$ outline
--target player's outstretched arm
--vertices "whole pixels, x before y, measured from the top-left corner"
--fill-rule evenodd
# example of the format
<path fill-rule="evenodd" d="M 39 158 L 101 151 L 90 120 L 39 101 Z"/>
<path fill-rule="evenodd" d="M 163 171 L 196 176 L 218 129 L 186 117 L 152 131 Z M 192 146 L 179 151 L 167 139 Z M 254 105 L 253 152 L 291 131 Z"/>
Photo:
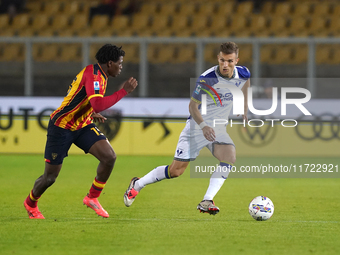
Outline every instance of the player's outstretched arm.
<path fill-rule="evenodd" d="M 209 126 L 205 123 L 203 118 L 198 108 L 199 104 L 193 100 L 190 100 L 189 106 L 189 110 L 190 114 L 198 125 L 199 125 L 202 130 L 204 137 L 208 140 L 212 142 L 215 140 L 215 132 L 213 128 Z"/>
<path fill-rule="evenodd" d="M 127 93 L 128 94 L 135 90 L 135 89 L 138 85 L 138 83 L 136 79 L 132 77 L 129 78 L 129 79 L 122 84 L 122 87 Z"/>
<path fill-rule="evenodd" d="M 132 77 L 131 78 L 123 83 L 123 88 L 119 90 L 111 95 L 106 97 L 94 97 L 89 100 L 94 111 L 94 112 L 98 113 L 104 110 L 109 108 L 115 104 L 121 99 L 125 96 L 130 93 L 136 88 L 138 84 L 137 80 Z"/>

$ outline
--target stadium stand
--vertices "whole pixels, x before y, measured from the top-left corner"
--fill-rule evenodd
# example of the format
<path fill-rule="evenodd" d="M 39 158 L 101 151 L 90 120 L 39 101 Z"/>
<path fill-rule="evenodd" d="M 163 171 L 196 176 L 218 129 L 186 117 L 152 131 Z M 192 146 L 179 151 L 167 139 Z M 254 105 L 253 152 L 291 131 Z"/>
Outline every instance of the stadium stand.
<path fill-rule="evenodd" d="M 60 1 L 45 1 L 43 5 L 43 9 L 42 13 L 43 13 L 49 16 L 53 16 L 57 14 L 61 9 L 62 5 L 62 2 Z"/>
<path fill-rule="evenodd" d="M 124 62 L 132 63 L 135 64 L 139 63 L 140 58 L 139 57 L 139 46 L 138 44 L 134 44 L 130 43 L 131 44 L 124 44 L 124 50 L 126 53 L 124 58 Z"/>
<path fill-rule="evenodd" d="M 323 36 L 327 36 L 327 29 L 326 31 L 327 26 L 327 22 L 326 18 L 322 17 L 323 16 L 320 16 L 312 18 L 309 21 L 308 32 L 310 36 L 316 36 L 320 37 Z"/>
<path fill-rule="evenodd" d="M 340 64 L 340 47 L 337 45 L 331 47 L 331 57 L 329 62 L 327 63 L 332 65 L 336 65 Z"/>
<path fill-rule="evenodd" d="M 272 15 L 274 8 L 274 2 L 272 1 L 267 1 L 262 4 L 261 13 L 264 15 L 268 16 Z"/>
<path fill-rule="evenodd" d="M 329 16 L 331 7 L 330 3 L 325 2 L 323 3 L 318 2 L 320 3 L 316 3 L 313 5 L 313 9 L 312 16 L 314 18 L 324 18 Z"/>
<path fill-rule="evenodd" d="M 137 1 L 137 10 L 132 13 L 117 12 L 112 18 L 108 15 L 94 15 L 90 20 L 90 10 L 99 4 L 101 0 L 31 0 L 26 2 L 26 11 L 17 15 L 12 19 L 6 14 L 0 14 L 0 36 L 7 36 L 30 37 L 34 36 L 53 37 L 137 37 L 153 36 L 158 37 L 240 37 L 252 38 L 257 37 L 336 37 L 340 36 L 340 5 L 334 0 L 273 1 L 261 1 L 260 6 L 249 0 L 244 1 L 228 0 L 213 0 L 209 1 L 199 0 L 153 0 Z M 306 65 L 308 58 L 308 46 L 299 44 L 275 45 L 261 45 L 260 57 L 262 65 L 277 66 L 286 64 L 301 66 Z M 169 45 L 165 44 L 152 44 L 148 49 L 149 64 L 178 64 L 182 63 L 191 65 L 195 62 L 196 54 L 196 48 L 186 44 Z M 82 62 L 81 46 L 77 44 L 66 43 L 64 44 L 33 44 L 33 58 L 35 62 Z M 327 64 L 332 65 L 340 64 L 340 49 L 337 45 L 325 45 L 317 46 L 316 57 L 316 64 L 321 65 Z M 0 43 L 0 62 L 12 61 L 23 62 L 25 49 L 24 44 Z M 124 63 L 139 64 L 139 44 L 124 44 L 127 54 Z M 211 44 L 205 46 L 204 57 L 206 66 L 216 63 L 216 53 L 219 45 Z M 242 49 L 240 57 L 241 65 L 252 65 L 252 45 L 241 45 Z M 95 44 L 90 44 L 90 55 L 93 61 L 93 55 L 99 46 Z M 121 9 L 128 5 L 129 0 L 121 0 Z"/>
<path fill-rule="evenodd" d="M 290 64 L 294 64 L 297 65 L 302 64 L 307 62 L 308 54 L 308 49 L 306 45 L 302 45 L 301 44 L 297 45 L 290 45 L 290 46 L 292 50 L 292 57 L 291 62 L 287 62 Z"/>
<path fill-rule="evenodd" d="M 182 45 L 178 45 L 177 50 L 177 52 L 174 61 L 176 63 L 189 63 L 194 64 L 196 61 L 196 55 L 195 57 L 196 52 L 195 49 L 196 49 L 195 45 L 189 44 L 186 44 Z"/>
<path fill-rule="evenodd" d="M 263 15 L 258 14 L 254 14 L 250 16 L 249 27 L 250 28 L 248 28 L 253 35 L 259 36 L 259 35 L 263 36 L 267 36 L 269 35 L 269 31 L 267 28 L 267 20 L 265 16 Z"/>
<path fill-rule="evenodd" d="M 268 44 L 270 45 L 264 45 L 261 47 L 260 56 L 260 62 L 263 64 L 267 64 L 271 63 L 272 59 L 273 59 L 274 51 L 275 50 L 273 46 L 273 45 Z"/>
<path fill-rule="evenodd" d="M 216 10 L 216 4 L 214 3 L 204 3 L 204 2 L 199 5 L 199 10 L 198 10 L 196 15 L 199 17 L 211 16 L 215 14 Z"/>
<path fill-rule="evenodd" d="M 152 22 L 150 27 L 149 28 L 149 29 L 153 35 L 157 35 L 161 32 L 165 30 L 168 30 L 169 26 L 169 22 L 170 18 L 169 16 L 163 16 L 159 14 L 156 14 L 152 16 Z"/>
<path fill-rule="evenodd" d="M 311 3 L 307 1 L 305 2 L 299 2 L 294 4 L 294 8 L 292 15 L 293 15 L 292 18 L 305 17 L 307 17 L 309 15 L 311 7 Z"/>
<path fill-rule="evenodd" d="M 242 37 L 251 35 L 251 32 L 248 27 L 248 20 L 246 16 L 234 15 L 231 19 L 231 23 L 228 28 L 228 31 L 234 36 Z"/>
<path fill-rule="evenodd" d="M 176 47 L 174 45 L 166 44 L 151 44 L 148 50 L 148 53 L 147 53 L 149 61 L 154 64 L 163 63 L 172 63 L 174 60 Z"/>
<path fill-rule="evenodd" d="M 0 30 L 2 30 L 8 28 L 9 24 L 9 16 L 6 14 L 1 14 L 0 17 Z"/>
<path fill-rule="evenodd" d="M 250 14 L 253 13 L 254 4 L 253 1 L 243 1 L 245 2 L 241 2 L 237 5 L 236 10 L 236 14 L 240 16 L 245 16 Z"/>
<path fill-rule="evenodd" d="M 58 34 L 59 32 L 64 30 L 67 28 L 68 28 L 70 22 L 69 21 L 69 15 L 64 14 L 60 14 L 58 15 L 54 15 L 54 16 L 50 25 L 48 28 L 48 29 L 53 31 L 54 34 Z"/>
<path fill-rule="evenodd" d="M 126 30 L 129 25 L 129 17 L 122 15 L 114 17 L 109 26 L 108 30 L 112 31 L 114 34 L 118 34 L 122 31 Z"/>
<path fill-rule="evenodd" d="M 34 34 L 40 31 L 48 29 L 49 26 L 50 16 L 47 15 L 42 13 L 38 13 L 40 14 L 34 16 L 31 25 L 27 30 L 29 30 L 33 31 L 33 35 Z"/>
<path fill-rule="evenodd" d="M 13 43 L 11 44 L 1 44 L 0 47 L 0 61 L 16 61 L 14 62 L 23 61 L 24 59 L 24 49 L 22 44 L 19 44 Z"/>
<path fill-rule="evenodd" d="M 292 4 L 289 2 L 283 2 L 276 4 L 274 10 L 269 13 L 274 17 L 286 16 L 291 14 Z"/>
<path fill-rule="evenodd" d="M 149 36 L 206 37 L 210 36 L 221 37 L 231 36 L 244 37 L 264 37 L 273 36 L 282 37 L 293 36 L 297 37 L 312 36 L 322 37 L 329 36 L 338 36 L 340 32 L 339 18 L 340 6 L 331 1 L 320 2 L 316 1 L 289 1 L 279 2 L 267 1 L 263 3 L 260 10 L 255 11 L 254 1 L 208 1 L 170 1 L 156 0 L 140 1 L 138 11 L 130 15 L 116 15 L 111 19 L 106 15 L 96 15 L 89 21 L 90 8 L 97 5 L 100 1 L 73 0 L 69 1 L 59 0 L 32 0 L 27 3 L 27 13 L 19 14 L 10 21 L 8 15 L 0 15 L 0 36 L 60 36 L 64 37 L 73 36 L 98 36 L 102 37 L 119 36 Z M 276 53 L 277 57 L 281 55 L 281 51 Z M 266 52 L 272 52 L 271 48 Z"/>
<path fill-rule="evenodd" d="M 234 11 L 234 9 L 235 5 L 233 1 L 229 1 L 223 2 L 223 1 L 217 5 L 217 9 L 216 14 L 218 16 L 223 16 L 232 14 Z"/>
<path fill-rule="evenodd" d="M 328 64 L 330 59 L 331 59 L 332 53 L 332 48 L 331 48 L 326 45 L 323 45 L 321 44 L 317 46 L 316 53 L 316 63 L 319 64 Z"/>
<path fill-rule="evenodd" d="M 308 19 L 303 17 L 296 17 L 298 18 L 293 18 L 290 20 L 290 24 L 288 28 L 287 29 L 289 35 L 298 37 L 301 36 L 308 36 L 307 27 L 307 25 Z"/>
<path fill-rule="evenodd" d="M 192 17 L 191 18 L 190 25 L 189 29 L 196 35 L 204 31 L 205 32 L 209 32 L 209 16 L 200 16 L 196 15 Z"/>
<path fill-rule="evenodd" d="M 185 16 L 190 16 L 195 15 L 195 14 L 197 10 L 197 4 L 194 2 L 188 2 L 184 3 L 181 3 L 179 7 L 178 14 L 178 15 Z"/>
<path fill-rule="evenodd" d="M 80 10 L 80 3 L 76 1 L 67 1 L 69 2 L 64 2 L 61 12 L 63 14 L 69 15 L 69 16 L 77 14 Z"/>
<path fill-rule="evenodd" d="M 160 11 L 159 9 L 159 14 L 164 15 L 162 16 L 174 15 L 172 14 L 176 13 L 178 4 L 176 3 L 168 2 L 170 3 L 165 3 L 161 4 Z"/>
<path fill-rule="evenodd" d="M 81 45 L 79 44 L 61 44 L 60 47 L 60 54 L 56 61 L 61 62 L 81 62 Z"/>
<path fill-rule="evenodd" d="M 280 16 L 276 17 L 272 17 L 269 22 L 267 29 L 268 34 L 274 36 L 279 36 L 280 34 L 281 33 L 287 31 L 287 18 L 285 17 Z M 289 35 L 288 34 L 287 32 L 285 36 Z"/>

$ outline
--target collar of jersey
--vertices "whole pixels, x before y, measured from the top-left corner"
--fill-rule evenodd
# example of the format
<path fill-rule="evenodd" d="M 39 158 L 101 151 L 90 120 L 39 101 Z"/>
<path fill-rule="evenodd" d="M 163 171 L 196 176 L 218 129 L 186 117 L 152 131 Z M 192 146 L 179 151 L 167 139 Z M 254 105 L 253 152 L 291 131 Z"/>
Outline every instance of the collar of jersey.
<path fill-rule="evenodd" d="M 225 79 L 230 80 L 234 78 L 235 78 L 235 70 L 234 68 L 233 74 L 231 78 L 224 76 L 220 73 L 219 67 L 218 65 L 217 70 L 218 75 Z"/>
<path fill-rule="evenodd" d="M 107 80 L 107 77 L 100 64 L 98 62 L 97 64 L 99 67 L 103 76 L 104 76 L 105 80 Z"/>

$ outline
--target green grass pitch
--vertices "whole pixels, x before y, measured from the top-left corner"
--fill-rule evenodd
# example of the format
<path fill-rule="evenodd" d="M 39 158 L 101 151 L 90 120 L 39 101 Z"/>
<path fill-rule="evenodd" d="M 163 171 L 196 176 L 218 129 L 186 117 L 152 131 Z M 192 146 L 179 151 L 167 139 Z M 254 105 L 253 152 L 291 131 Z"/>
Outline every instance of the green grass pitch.
<path fill-rule="evenodd" d="M 258 179 L 229 178 L 215 198 L 216 205 L 220 207 L 220 213 L 215 216 L 199 213 L 196 209 L 206 190 L 209 180 L 201 178 L 190 178 L 189 168 L 184 175 L 174 180 L 166 180 L 146 187 L 138 196 L 131 208 L 126 208 L 123 202 L 123 194 L 132 177 L 143 175 L 158 165 L 170 164 L 172 157 L 146 157 L 118 156 L 115 168 L 99 200 L 111 217 L 107 219 L 100 218 L 90 209 L 82 205 L 82 200 L 88 191 L 95 175 L 97 161 L 90 155 L 71 155 L 65 159 L 63 168 L 57 181 L 42 197 L 39 202 L 39 207 L 46 218 L 45 220 L 29 220 L 22 203 L 31 189 L 36 178 L 42 174 L 44 164 L 42 155 L 0 155 L 1 168 L 0 175 L 1 184 L 0 189 L 1 198 L 0 217 L 0 254 L 117 254 L 289 254 L 340 254 L 340 179 L 256 178 Z M 275 204 L 275 213 L 269 221 L 259 222 L 252 219 L 248 212 L 248 204 L 257 195 L 267 195 Z M 293 161 L 303 163 L 308 159 L 274 158 L 278 163 L 287 164 Z M 252 158 L 238 158 L 239 162 L 250 165 L 256 160 Z M 336 163 L 339 159 L 329 158 L 322 161 Z M 321 159 L 314 158 L 307 160 L 316 162 Z"/>

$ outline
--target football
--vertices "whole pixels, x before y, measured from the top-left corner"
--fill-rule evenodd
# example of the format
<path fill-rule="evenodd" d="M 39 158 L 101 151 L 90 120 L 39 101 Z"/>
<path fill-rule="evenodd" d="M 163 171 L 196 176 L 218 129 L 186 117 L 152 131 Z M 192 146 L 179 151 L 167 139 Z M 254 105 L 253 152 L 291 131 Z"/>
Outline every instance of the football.
<path fill-rule="evenodd" d="M 255 220 L 260 221 L 265 221 L 272 217 L 272 216 L 274 212 L 274 205 L 272 201 L 267 197 L 263 196 L 257 196 L 250 202 L 249 207 L 249 213 Z"/>

